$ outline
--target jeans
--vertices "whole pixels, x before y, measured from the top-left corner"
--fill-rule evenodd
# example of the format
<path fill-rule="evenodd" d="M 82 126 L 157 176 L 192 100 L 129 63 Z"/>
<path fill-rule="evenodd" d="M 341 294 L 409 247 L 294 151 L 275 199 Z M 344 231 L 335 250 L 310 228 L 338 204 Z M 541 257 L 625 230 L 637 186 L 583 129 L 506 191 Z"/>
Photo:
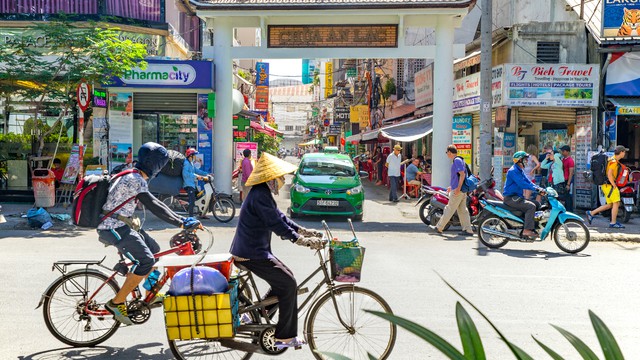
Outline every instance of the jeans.
<path fill-rule="evenodd" d="M 278 299 L 279 313 L 275 331 L 275 339 L 285 339 L 292 338 L 297 336 L 298 317 L 297 302 L 297 283 L 292 272 L 278 259 L 273 256 L 271 258 L 262 260 L 251 260 L 238 262 L 260 278 L 266 281 L 271 287 L 269 291 L 265 294 L 264 299 L 274 294 Z"/>
<path fill-rule="evenodd" d="M 400 177 L 398 176 L 389 176 L 390 192 L 389 197 L 389 201 L 396 201 L 398 200 L 397 191 Z"/>
<path fill-rule="evenodd" d="M 519 196 L 514 195 L 512 196 L 505 196 L 504 203 L 511 208 L 519 210 L 525 213 L 524 216 L 524 230 L 535 230 L 535 224 L 534 219 L 536 208 L 537 210 L 536 204 L 531 201 L 526 200 Z"/>
<path fill-rule="evenodd" d="M 196 197 L 196 189 L 192 187 L 186 187 L 185 190 L 187 191 L 189 204 L 188 205 L 188 215 L 189 217 L 193 217 L 195 203 Z"/>

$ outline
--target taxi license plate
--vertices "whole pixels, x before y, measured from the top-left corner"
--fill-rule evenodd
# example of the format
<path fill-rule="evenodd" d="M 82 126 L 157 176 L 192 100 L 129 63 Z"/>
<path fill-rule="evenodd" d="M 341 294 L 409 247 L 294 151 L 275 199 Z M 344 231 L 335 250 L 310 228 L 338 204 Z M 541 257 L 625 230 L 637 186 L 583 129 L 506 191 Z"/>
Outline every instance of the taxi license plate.
<path fill-rule="evenodd" d="M 339 201 L 333 200 L 317 200 L 317 205 L 320 206 L 328 206 L 335 207 L 339 206 Z"/>
<path fill-rule="evenodd" d="M 633 204 L 633 200 L 635 199 L 632 198 L 623 198 L 623 203 L 626 204 Z"/>

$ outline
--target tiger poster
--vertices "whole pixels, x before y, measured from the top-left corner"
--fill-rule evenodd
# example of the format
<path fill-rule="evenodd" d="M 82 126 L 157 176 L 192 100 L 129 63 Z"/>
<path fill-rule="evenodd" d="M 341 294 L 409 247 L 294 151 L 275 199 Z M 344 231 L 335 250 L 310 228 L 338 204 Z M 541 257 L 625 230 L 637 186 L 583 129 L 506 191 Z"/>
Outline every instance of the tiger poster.
<path fill-rule="evenodd" d="M 640 38 L 640 1 L 636 0 L 603 0 L 602 33 L 602 37 L 607 38 Z"/>

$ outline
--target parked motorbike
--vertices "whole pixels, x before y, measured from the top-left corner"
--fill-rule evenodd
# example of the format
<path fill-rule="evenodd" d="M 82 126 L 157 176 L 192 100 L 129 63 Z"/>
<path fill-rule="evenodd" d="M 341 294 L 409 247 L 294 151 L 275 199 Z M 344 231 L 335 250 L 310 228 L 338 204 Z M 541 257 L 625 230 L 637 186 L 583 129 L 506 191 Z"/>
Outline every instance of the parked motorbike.
<path fill-rule="evenodd" d="M 522 236 L 524 222 L 523 217 L 524 213 L 518 210 L 509 207 L 501 201 L 485 200 L 480 201 L 484 207 L 483 214 L 479 220 L 478 235 L 480 240 L 485 246 L 495 249 L 503 247 L 510 241 L 530 242 L 543 241 L 550 235 L 561 250 L 568 253 L 578 253 L 586 248 L 590 240 L 590 233 L 582 218 L 575 214 L 567 211 L 557 198 L 559 194 L 549 186 L 546 191 L 547 206 L 542 207 L 535 215 L 535 230 L 539 232 L 541 236 L 534 238 L 526 238 Z"/>
<path fill-rule="evenodd" d="M 213 185 L 213 176 L 209 175 L 204 178 L 204 188 L 196 194 L 196 198 L 194 210 L 195 215 L 202 216 L 206 216 L 208 212 L 212 212 L 214 217 L 219 221 L 225 223 L 230 221 L 234 218 L 236 209 L 231 195 L 217 192 Z M 187 192 L 180 191 L 180 194 L 158 194 L 158 198 L 162 200 L 166 205 L 180 213 L 187 213 L 189 201 Z M 153 178 L 149 185 L 151 191 L 154 192 Z"/>

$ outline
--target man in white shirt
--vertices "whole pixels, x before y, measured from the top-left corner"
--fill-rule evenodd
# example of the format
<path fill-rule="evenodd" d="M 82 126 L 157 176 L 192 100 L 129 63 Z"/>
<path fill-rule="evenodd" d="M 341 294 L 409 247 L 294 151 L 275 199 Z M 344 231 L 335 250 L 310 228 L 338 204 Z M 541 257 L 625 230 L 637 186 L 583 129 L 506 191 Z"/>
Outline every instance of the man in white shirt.
<path fill-rule="evenodd" d="M 401 176 L 400 169 L 402 158 L 401 152 L 402 148 L 400 145 L 396 144 L 393 149 L 393 153 L 388 156 L 385 165 L 388 170 L 388 175 L 390 186 L 389 201 L 398 202 L 397 191 L 399 182 Z"/>

